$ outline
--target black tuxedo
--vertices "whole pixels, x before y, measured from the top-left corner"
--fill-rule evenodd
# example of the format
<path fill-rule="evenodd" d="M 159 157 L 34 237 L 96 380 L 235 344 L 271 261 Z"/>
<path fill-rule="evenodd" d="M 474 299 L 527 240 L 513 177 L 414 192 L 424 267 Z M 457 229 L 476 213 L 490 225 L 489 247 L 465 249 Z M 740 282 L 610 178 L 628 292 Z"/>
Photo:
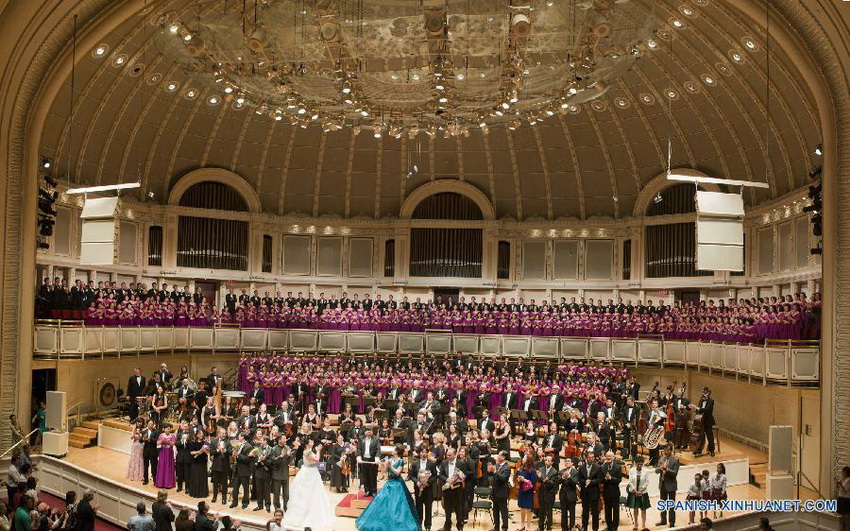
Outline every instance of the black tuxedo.
<path fill-rule="evenodd" d="M 562 435 L 557 434 L 550 434 L 544 437 L 543 444 L 544 449 L 549 447 L 553 447 L 553 465 L 557 470 L 560 460 L 560 454 L 564 444 Z"/>
<path fill-rule="evenodd" d="M 257 388 L 250 391 L 249 399 L 252 398 L 256 399 L 257 406 L 264 403 L 265 395 L 263 388 Z"/>
<path fill-rule="evenodd" d="M 253 431 L 256 426 L 256 418 L 250 414 L 246 416 L 240 415 L 236 420 L 237 426 L 240 431 Z"/>
<path fill-rule="evenodd" d="M 506 393 L 505 392 L 503 407 L 508 408 L 506 409 L 512 410 L 517 409 L 518 401 L 518 395 L 515 391 L 510 391 Z"/>
<path fill-rule="evenodd" d="M 237 302 L 237 296 L 230 293 L 225 295 L 225 304 L 228 310 L 231 314 L 235 313 L 236 306 Z"/>
<path fill-rule="evenodd" d="M 560 411 L 563 407 L 563 395 L 559 393 L 554 393 L 547 397 L 546 408 L 547 410 L 551 410 Z"/>
<path fill-rule="evenodd" d="M 373 435 L 370 439 L 365 438 L 358 443 L 358 453 L 363 464 L 361 466 L 361 482 L 367 495 L 375 495 L 377 492 L 377 461 L 380 456 L 380 445 L 378 439 Z M 367 448 L 369 456 L 366 458 Z M 368 463 L 376 463 L 374 464 L 366 464 Z"/>
<path fill-rule="evenodd" d="M 210 443 L 211 474 L 212 478 L 212 490 L 213 504 L 217 498 L 218 493 L 221 492 L 223 505 L 227 500 L 227 494 L 230 472 L 230 463 L 232 451 L 231 443 L 225 439 L 214 438 Z"/>
<path fill-rule="evenodd" d="M 193 460 L 189 447 L 189 441 L 194 440 L 194 435 L 189 431 L 184 432 L 179 430 L 176 433 L 176 442 L 175 446 L 176 454 L 176 484 L 178 493 L 183 489 L 184 482 L 188 482 L 189 468 Z M 186 438 L 184 442 L 184 434 Z"/>
<path fill-rule="evenodd" d="M 430 459 L 427 459 L 423 468 L 421 459 L 412 459 L 409 468 L 408 480 L 413 481 L 414 485 L 414 497 L 420 528 L 423 524 L 426 530 L 431 528 L 434 496 L 434 489 L 437 484 L 438 472 L 436 462 Z M 419 474 L 424 470 L 430 472 L 427 484 L 424 488 L 419 488 Z"/>
<path fill-rule="evenodd" d="M 604 502 L 606 527 L 609 529 L 618 529 L 620 517 L 619 511 L 620 501 L 620 483 L 622 479 L 622 469 L 623 463 L 616 459 L 614 459 L 611 464 L 605 464 L 601 465 L 603 478 L 603 493 Z M 606 475 L 611 479 L 605 479 Z"/>
<path fill-rule="evenodd" d="M 131 422 L 135 420 L 139 415 L 139 410 L 136 402 L 136 398 L 144 395 L 144 391 L 146 387 L 146 380 L 144 376 L 140 376 L 136 377 L 135 375 L 129 378 L 127 386 L 127 396 L 130 403 L 130 412 Z"/>
<path fill-rule="evenodd" d="M 238 502 L 239 490 L 241 485 L 243 495 L 242 500 L 242 509 L 248 506 L 250 495 L 249 487 L 254 461 L 252 457 L 250 457 L 250 453 L 253 448 L 251 444 L 246 442 L 242 446 L 236 456 L 236 461 L 233 480 L 232 502 L 230 507 L 235 507 Z"/>
<path fill-rule="evenodd" d="M 442 491 L 446 515 L 444 530 L 450 530 L 452 523 L 452 518 L 454 515 L 456 527 L 459 531 L 463 529 L 464 502 L 465 498 L 463 485 L 460 485 L 455 482 L 456 487 L 452 488 L 447 488 Z M 462 461 L 455 459 L 454 461 L 444 460 L 439 466 L 439 484 L 444 485 L 452 479 L 458 471 L 463 472 L 463 468 Z M 426 523 L 426 530 L 429 526 Z M 454 470 L 451 469 L 454 464 Z"/>
<path fill-rule="evenodd" d="M 639 420 L 640 410 L 636 405 L 633 406 L 625 405 L 622 411 L 623 431 L 623 445 L 622 454 L 623 458 L 626 458 L 634 452 L 632 451 L 633 441 L 637 441 L 636 433 L 638 420 Z"/>
<path fill-rule="evenodd" d="M 146 429 L 141 432 L 143 444 L 143 464 L 144 468 L 143 475 L 143 483 L 147 484 L 149 480 L 148 472 L 150 471 L 152 480 L 156 478 L 158 457 L 159 451 L 157 447 L 157 442 L 160 432 L 155 429 Z"/>
<path fill-rule="evenodd" d="M 289 498 L 289 472 L 291 455 L 291 449 L 287 446 L 282 447 L 276 446 L 272 449 L 271 466 L 272 490 L 274 508 L 286 510 Z"/>
<path fill-rule="evenodd" d="M 578 477 L 581 490 L 582 512 L 582 528 L 587 529 L 589 520 L 592 520 L 592 530 L 598 531 L 599 527 L 599 511 L 600 485 L 603 481 L 604 476 L 601 468 L 599 464 L 594 462 L 590 467 L 585 463 L 581 463 L 578 468 Z"/>
<path fill-rule="evenodd" d="M 539 529 L 542 530 L 552 527 L 552 514 L 558 489 L 560 482 L 560 477 L 558 471 L 558 467 L 555 465 L 548 467 L 544 465 L 538 469 L 538 474 L 541 487 L 538 494 L 539 506 Z"/>
<path fill-rule="evenodd" d="M 561 520 L 562 531 L 572 530 L 575 526 L 576 511 L 575 511 L 578 498 L 579 482 L 578 471 L 574 466 L 568 473 L 566 469 L 560 472 L 560 490 Z"/>
<path fill-rule="evenodd" d="M 715 420 L 713 415 L 714 399 L 710 397 L 706 398 L 701 398 L 697 404 L 697 412 L 702 414 L 703 429 L 707 442 L 707 448 L 709 452 L 713 454 L 715 450 L 714 429 Z"/>
<path fill-rule="evenodd" d="M 493 505 L 493 509 L 494 531 L 500 530 L 500 523 L 502 531 L 507 531 L 508 527 L 508 504 L 509 482 L 511 471 L 507 462 L 496 463 L 496 471 L 491 475 L 492 489 L 491 497 Z"/>

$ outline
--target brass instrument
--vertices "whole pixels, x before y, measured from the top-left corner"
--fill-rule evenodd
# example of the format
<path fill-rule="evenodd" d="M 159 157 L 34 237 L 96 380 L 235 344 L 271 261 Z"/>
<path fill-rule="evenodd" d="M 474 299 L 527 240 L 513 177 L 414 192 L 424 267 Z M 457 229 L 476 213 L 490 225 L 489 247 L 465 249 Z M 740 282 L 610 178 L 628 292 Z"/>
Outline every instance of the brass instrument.
<path fill-rule="evenodd" d="M 666 417 L 666 414 L 659 408 L 655 408 L 651 410 L 649 422 L 649 426 L 643 436 L 643 445 L 649 450 L 657 448 L 661 439 L 664 435 L 666 429 L 662 421 L 660 425 L 656 425 Z"/>
<path fill-rule="evenodd" d="M 465 474 L 460 470 L 456 466 L 454 475 L 446 481 L 446 482 L 442 487 L 443 490 L 448 490 L 455 489 L 464 485 L 465 478 Z"/>

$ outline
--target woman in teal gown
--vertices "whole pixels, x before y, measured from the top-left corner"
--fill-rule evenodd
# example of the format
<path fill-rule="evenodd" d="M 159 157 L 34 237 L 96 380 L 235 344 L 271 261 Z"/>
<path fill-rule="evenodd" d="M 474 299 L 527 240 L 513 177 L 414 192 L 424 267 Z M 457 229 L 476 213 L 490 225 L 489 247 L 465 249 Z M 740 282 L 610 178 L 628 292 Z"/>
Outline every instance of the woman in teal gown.
<path fill-rule="evenodd" d="M 356 528 L 360 531 L 420 531 L 414 501 L 402 477 L 404 446 L 396 446 L 394 457 L 386 462 L 388 479 L 378 493 L 360 516 L 355 522 Z"/>

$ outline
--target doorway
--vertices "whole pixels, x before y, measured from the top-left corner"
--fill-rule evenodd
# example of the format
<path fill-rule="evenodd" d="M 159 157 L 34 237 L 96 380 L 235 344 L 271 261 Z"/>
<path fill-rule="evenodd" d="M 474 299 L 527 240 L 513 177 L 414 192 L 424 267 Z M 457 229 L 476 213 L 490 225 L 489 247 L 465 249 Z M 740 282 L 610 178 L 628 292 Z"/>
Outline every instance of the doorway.
<path fill-rule="evenodd" d="M 689 303 L 693 303 L 698 305 L 700 301 L 700 291 L 687 291 L 683 290 L 678 292 L 678 299 L 682 305 Z"/>
<path fill-rule="evenodd" d="M 212 303 L 217 303 L 217 298 L 216 300 L 218 284 L 214 282 L 196 281 L 195 284 L 196 289 L 199 288 L 206 300 Z"/>
<path fill-rule="evenodd" d="M 39 403 L 46 400 L 46 392 L 51 391 L 56 391 L 57 380 L 56 369 L 39 369 L 32 371 L 31 410 L 31 414 L 34 414 Z"/>
<path fill-rule="evenodd" d="M 456 288 L 434 288 L 434 301 L 442 300 L 444 302 L 448 302 L 450 306 L 458 301 L 460 289 Z"/>

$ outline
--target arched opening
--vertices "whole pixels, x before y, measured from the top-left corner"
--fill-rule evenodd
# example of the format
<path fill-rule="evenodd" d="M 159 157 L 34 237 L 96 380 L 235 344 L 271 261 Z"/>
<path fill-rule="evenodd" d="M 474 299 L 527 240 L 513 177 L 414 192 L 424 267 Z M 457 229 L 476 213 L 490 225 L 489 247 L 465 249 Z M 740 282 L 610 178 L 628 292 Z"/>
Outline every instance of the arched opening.
<path fill-rule="evenodd" d="M 470 198 L 459 193 L 451 192 L 442 192 L 431 195 L 420 202 L 413 211 L 412 219 L 434 219 L 457 220 L 484 220 L 483 215 L 479 206 Z"/>
<path fill-rule="evenodd" d="M 695 220 L 675 223 L 648 225 L 645 230 L 646 278 L 713 276 L 713 271 L 696 270 L 696 245 Z M 683 183 L 668 187 L 658 192 L 646 210 L 646 217 L 674 215 L 695 215 L 696 209 L 693 184 Z"/>
<path fill-rule="evenodd" d="M 181 215 L 178 220 L 177 257 L 177 266 L 182 267 L 247 271 L 248 267 L 249 245 L 249 224 L 245 221 Z M 178 206 L 236 212 L 248 212 L 250 207 L 238 191 L 224 183 L 213 181 L 203 181 L 191 185 L 179 198 Z"/>

